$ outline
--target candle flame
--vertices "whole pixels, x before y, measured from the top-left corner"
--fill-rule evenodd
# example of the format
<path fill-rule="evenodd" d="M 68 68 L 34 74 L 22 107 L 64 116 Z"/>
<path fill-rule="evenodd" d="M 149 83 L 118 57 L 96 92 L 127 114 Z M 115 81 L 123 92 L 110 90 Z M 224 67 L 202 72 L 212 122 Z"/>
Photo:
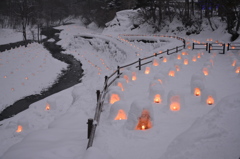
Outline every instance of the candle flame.
<path fill-rule="evenodd" d="M 201 90 L 199 88 L 195 88 L 195 91 L 194 92 L 195 96 L 200 96 L 201 94 Z"/>
<path fill-rule="evenodd" d="M 117 84 L 121 89 L 123 92 L 124 90 L 123 86 L 121 82 L 117 82 L 119 83 Z"/>
<path fill-rule="evenodd" d="M 110 104 L 114 104 L 116 102 L 120 100 L 120 98 L 118 94 L 112 94 L 110 98 Z"/>
<path fill-rule="evenodd" d="M 50 104 L 47 103 L 45 109 L 46 110 L 50 110 Z"/>
<path fill-rule="evenodd" d="M 214 98 L 212 96 L 208 96 L 207 101 L 206 101 L 208 105 L 210 105 L 214 104 Z"/>
<path fill-rule="evenodd" d="M 161 98 L 160 94 L 156 94 L 154 98 L 154 103 L 161 103 Z"/>
<path fill-rule="evenodd" d="M 175 75 L 175 71 L 174 70 L 170 70 L 168 75 L 172 77 L 176 76 Z"/>
<path fill-rule="evenodd" d="M 145 72 L 145 74 L 149 74 L 150 72 L 150 67 L 146 67 Z"/>
<path fill-rule="evenodd" d="M 18 125 L 16 132 L 18 133 L 22 132 L 23 128 L 21 125 Z"/>

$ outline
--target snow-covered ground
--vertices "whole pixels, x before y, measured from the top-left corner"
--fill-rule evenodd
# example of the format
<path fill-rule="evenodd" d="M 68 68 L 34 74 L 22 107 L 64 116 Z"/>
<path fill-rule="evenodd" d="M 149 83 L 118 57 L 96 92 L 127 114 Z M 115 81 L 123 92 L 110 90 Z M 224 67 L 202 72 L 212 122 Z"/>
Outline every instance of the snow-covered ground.
<path fill-rule="evenodd" d="M 23 36 L 22 33 L 12 29 L 0 29 L 0 45 L 11 43 L 17 42 L 23 40 Z"/>
<path fill-rule="evenodd" d="M 41 45 L 37 43 L 32 43 L 25 48 L 24 46 L 17 48 L 5 51 L 0 53 L 0 77 L 1 89 L 0 87 L 1 92 L 5 92 L 0 94 L 0 111 L 1 111 L 8 106 L 12 104 L 16 101 L 26 96 L 40 93 L 44 89 L 50 87 L 56 80 L 61 71 L 67 68 L 67 64 L 53 58 L 51 54 Z"/>
<path fill-rule="evenodd" d="M 119 102 L 111 104 L 106 100 L 94 141 L 93 146 L 86 151 L 87 141 L 87 118 L 93 118 L 96 105 L 96 90 L 102 90 L 105 75 L 109 75 L 119 66 L 136 60 L 140 57 L 150 56 L 155 52 L 172 48 L 182 44 L 179 40 L 150 35 L 148 27 L 141 27 L 131 31 L 131 19 L 125 18 L 134 13 L 131 11 L 118 13 L 118 19 L 119 25 L 111 25 L 101 33 L 92 25 L 87 29 L 78 23 L 59 27 L 64 30 L 59 34 L 62 40 L 58 42 L 66 49 L 65 53 L 71 54 L 83 63 L 84 76 L 81 83 L 73 87 L 48 97 L 31 105 L 29 109 L 11 118 L 0 122 L 0 156 L 4 159 L 20 158 L 25 159 L 51 159 L 56 158 L 61 159 L 72 158 L 70 159 L 85 158 L 89 159 L 96 158 L 134 158 L 171 159 L 176 158 L 181 159 L 192 158 L 203 159 L 201 158 L 217 159 L 222 158 L 235 159 L 240 157 L 240 142 L 239 138 L 240 130 L 240 99 L 240 76 L 234 71 L 239 64 L 240 51 L 230 51 L 225 54 L 218 54 L 220 51 L 214 51 L 210 54 L 202 50 L 194 50 L 188 49 L 178 52 L 182 59 L 177 59 L 177 54 L 165 57 L 169 59 L 166 63 L 157 58 L 159 65 L 154 67 L 152 63 L 144 66 L 141 71 L 136 71 L 133 67 L 123 70 L 126 75 L 135 70 L 137 74 L 137 80 L 125 84 L 123 76 L 118 80 L 123 82 L 124 92 L 114 84 L 109 89 L 117 92 L 122 96 Z M 148 105 L 153 128 L 145 130 L 134 130 L 138 116 L 134 120 L 134 114 L 138 113 L 135 109 L 141 103 Z M 208 31 L 196 36 L 192 35 L 186 38 L 189 46 L 194 41 L 206 42 L 210 39 L 224 42 L 228 42 L 229 35 L 219 28 L 215 33 Z M 173 111 L 169 110 L 171 95 L 179 95 L 181 107 L 179 111 Z M 161 88 L 162 102 L 157 104 L 153 103 L 152 96 L 155 88 Z M 119 108 L 123 109 L 129 118 L 125 120 L 114 120 Z M 199 84 L 203 92 L 200 97 L 194 96 L 191 89 Z M 40 65 L 32 62 L 22 72 L 29 73 L 28 67 L 33 67 L 34 72 Z M 208 105 L 205 100 L 208 95 L 213 95 L 215 104 Z M 57 63 L 45 68 L 42 72 L 49 71 L 50 67 L 64 68 L 63 64 Z M 170 70 L 176 70 L 176 64 L 181 69 L 172 77 L 168 75 Z M 205 76 L 202 71 L 205 66 L 209 69 L 209 75 Z M 148 44 L 144 43 L 138 39 L 156 41 Z M 146 66 L 150 68 L 150 73 L 145 75 L 144 71 Z M 16 51 L 7 56 L 11 59 L 15 57 Z M 129 36 L 123 35 L 127 33 L 134 33 L 135 35 Z M 43 47 L 36 44 L 32 44 L 34 48 Z M 47 60 L 53 60 L 51 56 L 46 56 Z M 188 59 L 188 64 L 184 65 L 184 59 Z M 21 75 L 15 73 L 11 76 L 19 77 Z M 234 60 L 237 60 L 236 66 L 232 66 Z M 162 77 L 162 85 L 157 79 Z M 184 56 L 182 52 L 186 52 L 189 54 Z M 162 33 L 171 35 L 164 30 Z M 196 56 L 196 62 L 191 60 Z M 182 32 L 178 36 L 185 36 Z M 30 60 L 25 56 L 25 61 Z M 17 48 L 26 50 L 29 48 Z M 12 64 L 14 60 L 8 61 Z"/>

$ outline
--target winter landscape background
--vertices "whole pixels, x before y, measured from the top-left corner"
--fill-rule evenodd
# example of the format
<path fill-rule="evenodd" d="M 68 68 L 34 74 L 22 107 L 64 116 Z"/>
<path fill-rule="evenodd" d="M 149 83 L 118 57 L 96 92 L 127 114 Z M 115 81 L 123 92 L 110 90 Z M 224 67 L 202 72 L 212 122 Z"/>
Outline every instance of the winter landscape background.
<path fill-rule="evenodd" d="M 240 50 L 229 50 L 224 54 L 218 50 L 213 50 L 209 53 L 203 49 L 199 50 L 192 50 L 192 43 L 230 43 L 234 34 L 229 34 L 228 25 L 219 16 L 211 17 L 211 26 L 207 18 L 203 18 L 200 33 L 188 33 L 196 27 L 184 27 L 181 20 L 175 17 L 166 25 L 161 25 L 158 29 L 151 23 L 142 23 L 136 27 L 136 21 L 142 19 L 132 19 L 139 14 L 138 10 L 124 10 L 116 13 L 114 19 L 106 23 L 106 27 L 101 28 L 97 22 L 87 24 L 77 18 L 65 19 L 72 24 L 57 26 L 53 28 L 62 30 L 59 35 L 61 40 L 56 43 L 64 49 L 63 53 L 72 55 L 82 63 L 83 75 L 81 83 L 34 103 L 26 110 L 10 118 L 0 121 L 0 156 L 4 159 L 22 158 L 27 159 L 57 158 L 64 159 L 69 158 L 73 159 L 80 158 L 88 159 L 99 158 L 110 158 L 114 159 L 127 158 L 178 159 L 195 158 L 200 159 L 204 158 L 215 159 L 239 159 L 240 155 L 240 114 L 240 77 L 236 70 L 240 67 Z M 0 81 L 1 85 L 0 104 L 1 111 L 16 101 L 26 96 L 39 93 L 53 84 L 61 73 L 68 65 L 55 59 L 42 44 L 35 42 L 30 44 L 9 50 L 0 53 Z M 183 45 L 183 41 L 160 35 L 177 36 L 186 39 L 186 49 L 171 55 L 164 54 L 153 58 L 151 63 L 144 65 L 140 71 L 132 66 L 120 71 L 123 73 L 117 81 L 122 83 L 123 89 L 116 82 L 110 87 L 105 102 L 92 147 L 86 150 L 88 141 L 87 136 L 87 120 L 94 117 L 97 100 L 96 95 L 96 90 L 102 90 L 104 85 L 104 77 L 113 73 L 117 68 L 153 54 Z M 0 44 L 7 44 L 22 40 L 22 34 L 9 27 L 0 29 Z M 135 126 L 143 108 L 149 110 L 152 124 L 152 128 L 145 130 L 135 130 Z M 179 95 L 181 107 L 179 111 L 173 111 L 169 108 L 171 95 Z M 120 101 L 110 105 L 110 98 L 112 92 L 120 94 Z M 127 120 L 114 120 L 121 108 L 126 114 Z M 161 103 L 153 103 L 154 90 L 161 94 Z M 202 91 L 201 96 L 195 96 L 192 89 L 196 86 L 200 86 Z M 214 103 L 210 106 L 206 102 L 207 95 L 213 95 Z M 37 28 L 27 28 L 27 37 L 32 39 L 32 29 L 37 33 Z M 130 78 L 132 72 L 136 72 L 136 81 Z M 206 77 L 202 71 L 206 66 L 209 71 Z M 151 69 L 149 74 L 144 74 L 147 66 Z M 175 77 L 169 76 L 171 70 L 175 70 Z M 236 38 L 233 43 L 240 43 L 240 39 Z M 128 83 L 123 75 L 129 75 Z M 54 42 L 54 39 L 49 39 L 48 42 Z M 159 65 L 154 66 L 154 60 Z M 184 63 L 187 59 L 188 63 Z M 161 79 L 161 83 L 157 80 Z"/>

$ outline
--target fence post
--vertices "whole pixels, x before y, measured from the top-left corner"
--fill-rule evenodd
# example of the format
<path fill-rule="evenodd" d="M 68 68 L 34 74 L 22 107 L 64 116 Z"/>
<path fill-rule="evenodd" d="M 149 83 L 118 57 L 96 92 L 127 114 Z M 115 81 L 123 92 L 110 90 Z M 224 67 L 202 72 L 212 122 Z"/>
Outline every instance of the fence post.
<path fill-rule="evenodd" d="M 208 51 L 208 43 L 206 43 L 206 51 Z"/>
<path fill-rule="evenodd" d="M 184 50 L 186 46 L 185 38 L 183 41 L 184 45 Z"/>
<path fill-rule="evenodd" d="M 117 69 L 117 73 L 119 76 L 120 72 L 120 67 L 118 65 Z"/>
<path fill-rule="evenodd" d="M 227 51 L 229 51 L 230 43 L 226 44 L 229 45 L 227 47 Z"/>
<path fill-rule="evenodd" d="M 108 76 L 105 76 L 105 80 L 104 85 L 105 83 L 104 90 L 108 89 L 107 88 L 107 84 Z"/>
<path fill-rule="evenodd" d="M 139 70 L 141 70 L 141 58 L 139 58 Z"/>
<path fill-rule="evenodd" d="M 225 54 L 225 42 L 223 45 L 223 54 Z"/>
<path fill-rule="evenodd" d="M 169 55 L 169 49 L 167 49 L 167 55 Z"/>
<path fill-rule="evenodd" d="M 193 43 L 192 48 L 193 51 L 194 49 L 194 47 L 195 43 Z"/>
<path fill-rule="evenodd" d="M 88 119 L 87 125 L 88 123 L 88 131 L 87 138 L 89 139 L 91 134 L 93 123 L 93 119 L 89 118 L 91 119 Z"/>
<path fill-rule="evenodd" d="M 211 43 L 209 43 L 208 49 L 209 47 L 208 52 L 209 54 L 211 50 Z"/>

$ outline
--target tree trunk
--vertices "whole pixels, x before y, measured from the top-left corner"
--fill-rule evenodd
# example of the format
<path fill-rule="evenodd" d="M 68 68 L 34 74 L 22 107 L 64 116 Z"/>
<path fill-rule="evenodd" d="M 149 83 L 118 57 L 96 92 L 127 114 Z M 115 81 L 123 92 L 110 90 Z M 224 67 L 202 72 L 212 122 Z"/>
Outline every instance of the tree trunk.
<path fill-rule="evenodd" d="M 240 23 L 240 12 L 238 12 L 238 20 L 236 28 L 237 33 L 239 31 Z"/>
<path fill-rule="evenodd" d="M 195 3 L 194 5 L 194 0 L 191 0 L 191 11 L 193 16 L 194 14 L 194 7 Z"/>
<path fill-rule="evenodd" d="M 25 18 L 22 18 L 22 27 L 23 39 L 25 43 L 25 47 L 27 47 L 27 43 L 25 42 L 27 42 L 26 29 L 26 22 Z"/>
<path fill-rule="evenodd" d="M 158 12 L 159 16 L 158 27 L 160 27 L 162 20 L 162 4 L 161 0 L 158 1 L 158 5 L 159 11 Z"/>
<path fill-rule="evenodd" d="M 189 19 L 189 0 L 185 0 L 185 6 L 186 4 L 185 9 L 185 13 L 186 19 Z"/>

